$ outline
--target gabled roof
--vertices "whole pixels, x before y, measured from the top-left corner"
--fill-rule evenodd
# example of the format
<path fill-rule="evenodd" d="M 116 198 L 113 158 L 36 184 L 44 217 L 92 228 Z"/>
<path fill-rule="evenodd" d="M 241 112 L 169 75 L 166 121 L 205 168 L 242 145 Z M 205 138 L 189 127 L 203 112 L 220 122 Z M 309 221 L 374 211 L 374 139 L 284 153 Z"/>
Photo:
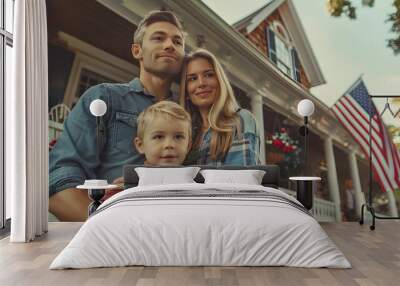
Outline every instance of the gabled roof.
<path fill-rule="evenodd" d="M 274 2 L 278 2 L 279 1 L 269 0 L 265 5 L 259 8 L 247 16 L 239 20 L 233 24 L 232 25 L 235 29 L 239 30 L 245 27 L 249 27 L 253 22 L 258 22 L 257 19 L 253 19 L 255 18 L 259 15 L 265 15 L 266 11 L 264 10 L 268 10 L 267 16 L 268 16 L 278 7 L 272 7 L 275 8 L 271 10 L 271 7 Z M 264 18 L 257 24 L 259 24 L 266 18 Z M 259 25 L 256 25 L 252 30 L 256 27 Z"/>
<path fill-rule="evenodd" d="M 323 75 L 316 58 L 294 6 L 291 0 L 270 0 L 269 2 L 254 12 L 233 24 L 233 27 L 237 30 L 241 30 L 245 28 L 246 33 L 251 33 L 256 28 L 269 16 L 278 9 L 282 19 L 285 25 L 297 51 L 302 65 L 312 87 L 326 83 Z"/>

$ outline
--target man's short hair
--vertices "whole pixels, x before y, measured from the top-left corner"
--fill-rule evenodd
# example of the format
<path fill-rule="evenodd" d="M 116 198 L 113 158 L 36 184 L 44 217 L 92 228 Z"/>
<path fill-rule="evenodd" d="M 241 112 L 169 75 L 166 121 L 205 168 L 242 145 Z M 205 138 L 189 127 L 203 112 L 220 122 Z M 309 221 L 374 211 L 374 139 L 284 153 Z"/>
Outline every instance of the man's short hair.
<path fill-rule="evenodd" d="M 189 139 L 191 140 L 192 131 L 191 116 L 183 107 L 176 103 L 171 101 L 161 101 L 154 104 L 145 109 L 143 112 L 141 112 L 137 120 L 138 125 L 137 130 L 137 136 L 142 139 L 144 135 L 146 128 L 150 122 L 154 120 L 158 116 L 166 116 L 174 119 L 183 120 L 188 123 Z"/>
<path fill-rule="evenodd" d="M 183 37 L 184 37 L 184 33 L 182 25 L 180 21 L 175 14 L 169 11 L 165 11 L 153 10 L 155 11 L 151 11 L 140 21 L 134 34 L 133 41 L 134 44 L 142 44 L 143 39 L 146 28 L 150 25 L 157 22 L 167 22 L 177 27 L 181 32 Z"/>

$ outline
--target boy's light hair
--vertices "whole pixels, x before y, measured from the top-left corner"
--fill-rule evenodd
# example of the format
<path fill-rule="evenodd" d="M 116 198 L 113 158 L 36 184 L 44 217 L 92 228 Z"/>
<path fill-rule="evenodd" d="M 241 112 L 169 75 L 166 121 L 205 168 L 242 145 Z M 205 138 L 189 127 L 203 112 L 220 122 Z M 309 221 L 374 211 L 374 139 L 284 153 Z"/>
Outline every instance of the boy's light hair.
<path fill-rule="evenodd" d="M 191 117 L 187 111 L 183 107 L 176 103 L 171 101 L 161 101 L 154 104 L 145 109 L 143 112 L 141 112 L 137 120 L 138 125 L 137 132 L 137 137 L 143 139 L 144 134 L 145 130 L 149 123 L 153 121 L 157 116 L 166 116 L 174 119 L 186 121 L 188 123 L 189 143 L 191 140 L 192 132 Z"/>
<path fill-rule="evenodd" d="M 157 22 L 167 22 L 175 26 L 179 29 L 182 34 L 182 38 L 184 38 L 185 34 L 181 23 L 175 14 L 169 11 L 165 11 L 153 10 L 155 11 L 151 11 L 140 21 L 134 34 L 133 41 L 134 44 L 142 44 L 146 28 L 150 25 Z"/>

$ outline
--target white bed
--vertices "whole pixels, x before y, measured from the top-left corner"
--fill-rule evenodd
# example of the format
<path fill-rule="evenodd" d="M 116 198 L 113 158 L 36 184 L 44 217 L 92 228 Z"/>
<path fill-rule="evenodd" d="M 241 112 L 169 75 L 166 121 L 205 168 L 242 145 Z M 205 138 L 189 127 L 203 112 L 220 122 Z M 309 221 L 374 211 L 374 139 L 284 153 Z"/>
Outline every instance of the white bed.
<path fill-rule="evenodd" d="M 253 185 L 225 184 L 204 184 L 193 183 L 156 186 L 140 186 L 128 189 L 112 197 L 103 203 L 95 214 L 91 216 L 68 245 L 50 265 L 50 269 L 108 267 L 135 265 L 158 266 L 275 266 L 350 268 L 350 264 L 326 234 L 315 219 L 292 197 L 276 189 Z"/>

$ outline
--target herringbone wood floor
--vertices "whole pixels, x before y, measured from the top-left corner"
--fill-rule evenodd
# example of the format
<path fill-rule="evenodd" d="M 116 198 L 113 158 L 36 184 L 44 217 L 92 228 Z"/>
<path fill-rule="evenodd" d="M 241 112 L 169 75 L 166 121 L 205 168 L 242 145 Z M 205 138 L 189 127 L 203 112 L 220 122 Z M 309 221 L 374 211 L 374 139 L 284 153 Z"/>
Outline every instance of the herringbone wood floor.
<path fill-rule="evenodd" d="M 378 285 L 386 286 L 400 285 L 400 221 L 378 221 L 376 231 L 370 231 L 368 225 L 360 226 L 356 223 L 331 223 L 322 225 L 332 239 L 343 252 L 352 264 L 353 268 L 348 270 L 334 269 L 312 269 L 281 267 L 133 267 L 90 269 L 84 270 L 48 270 L 49 264 L 79 229 L 82 223 L 50 223 L 48 234 L 29 244 L 10 244 L 7 237 L 0 241 L 0 285 L 4 286 L 31 285 L 66 285 L 70 286 L 81 285 L 131 285 L 142 286 L 165 285 L 169 286 L 188 285 L 253 285 L 257 286 L 266 285 Z"/>

